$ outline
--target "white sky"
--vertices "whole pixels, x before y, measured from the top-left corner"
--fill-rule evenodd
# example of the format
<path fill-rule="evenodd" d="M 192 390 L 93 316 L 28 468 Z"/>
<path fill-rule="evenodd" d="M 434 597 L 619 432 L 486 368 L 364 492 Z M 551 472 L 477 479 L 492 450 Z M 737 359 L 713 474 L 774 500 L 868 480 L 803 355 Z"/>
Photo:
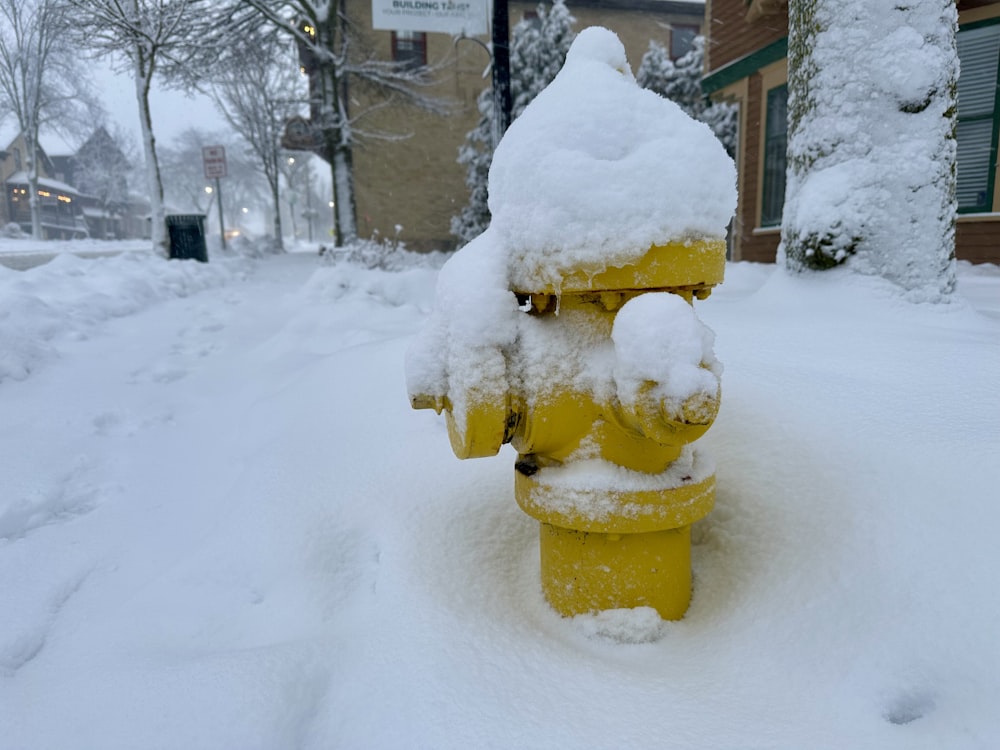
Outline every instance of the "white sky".
<path fill-rule="evenodd" d="M 179 91 L 169 90 L 155 83 L 151 100 L 154 134 L 159 145 L 169 146 L 180 133 L 190 127 L 211 131 L 227 130 L 228 126 L 209 97 L 202 95 L 189 96 Z M 132 137 L 136 147 L 142 149 L 137 104 L 133 80 L 126 75 L 113 73 L 109 64 L 82 58 L 81 63 L 91 67 L 92 82 L 98 98 L 106 109 L 109 124 L 122 126 Z M 79 135 L 63 135 L 44 128 L 41 134 L 42 147 L 51 155 L 63 155 L 73 153 L 77 145 L 89 135 L 95 124 L 83 123 Z M 12 116 L 0 120 L 0 148 L 6 147 L 16 134 L 17 128 Z"/>
<path fill-rule="evenodd" d="M 228 127 L 210 99 L 204 95 L 188 96 L 181 92 L 163 88 L 154 82 L 154 93 L 151 102 L 154 134 L 159 144 L 168 145 L 179 133 L 190 127 L 208 130 L 224 129 Z M 119 124 L 133 134 L 138 145 L 140 141 L 139 122 L 134 83 L 128 76 L 114 73 L 109 66 L 94 62 L 93 80 L 111 121 Z"/>

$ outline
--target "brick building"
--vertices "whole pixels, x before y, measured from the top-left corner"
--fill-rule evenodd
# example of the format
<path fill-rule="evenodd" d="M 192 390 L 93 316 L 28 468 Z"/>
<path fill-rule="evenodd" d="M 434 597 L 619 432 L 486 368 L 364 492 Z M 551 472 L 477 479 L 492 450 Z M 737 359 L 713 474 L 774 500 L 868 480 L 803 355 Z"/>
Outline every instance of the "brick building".
<path fill-rule="evenodd" d="M 732 258 L 741 260 L 773 262 L 779 241 L 785 179 L 788 14 L 786 0 L 708 0 L 706 11 L 708 19 L 704 89 L 714 98 L 738 102 L 740 109 L 740 143 L 737 158 L 739 177 L 739 202 L 732 232 Z M 974 262 L 1000 263 L 1000 191 L 996 191 L 998 135 L 1000 131 L 1000 97 L 996 97 L 1000 59 L 1000 2 L 993 0 L 958 0 L 959 20 L 958 45 L 961 68 L 958 90 L 958 219 L 956 237 L 956 257 Z"/>
<path fill-rule="evenodd" d="M 376 232 L 383 237 L 394 237 L 399 224 L 399 238 L 414 250 L 452 249 L 456 241 L 450 232 L 450 219 L 467 203 L 468 193 L 464 183 L 465 169 L 455 161 L 466 134 L 478 123 L 477 96 L 490 85 L 488 56 L 482 45 L 466 40 L 457 41 L 448 34 L 371 31 L 371 3 L 361 3 L 355 21 L 357 28 L 369 29 L 367 40 L 381 59 L 415 59 L 435 67 L 435 84 L 426 92 L 451 102 L 451 115 L 439 116 L 401 107 L 389 107 L 364 120 L 363 128 L 409 136 L 399 140 L 368 140 L 356 145 L 353 156 L 359 234 L 364 238 Z M 619 34 L 635 71 L 651 40 L 657 40 L 678 57 L 688 49 L 691 40 L 703 30 L 705 3 L 662 0 L 568 0 L 567 6 L 576 20 L 575 31 L 594 25 L 605 26 Z M 509 6 L 510 26 L 536 12 L 537 2 L 511 2 Z"/>

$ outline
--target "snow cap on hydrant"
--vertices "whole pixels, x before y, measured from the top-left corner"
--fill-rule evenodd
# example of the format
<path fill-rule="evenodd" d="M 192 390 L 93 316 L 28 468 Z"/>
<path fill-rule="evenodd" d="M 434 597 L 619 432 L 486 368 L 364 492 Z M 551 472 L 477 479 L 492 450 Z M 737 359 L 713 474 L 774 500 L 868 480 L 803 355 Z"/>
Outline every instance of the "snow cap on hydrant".
<path fill-rule="evenodd" d="M 688 117 L 676 104 L 638 86 L 630 70 L 622 44 L 614 33 L 598 26 L 582 30 L 569 51 L 562 71 L 513 123 L 495 152 L 489 176 L 489 206 L 492 216 L 491 228 L 506 251 L 511 282 L 515 289 L 532 289 L 544 283 L 558 288 L 561 276 L 578 269 L 595 270 L 634 263 L 653 246 L 688 239 L 723 237 L 736 205 L 735 166 L 709 127 Z"/>
<path fill-rule="evenodd" d="M 681 618 L 690 600 L 690 525 L 709 512 L 714 501 L 714 467 L 691 443 L 708 430 L 718 409 L 721 368 L 712 351 L 714 335 L 696 316 L 691 304 L 722 280 L 725 257 L 725 228 L 735 205 L 735 169 L 709 127 L 692 120 L 674 104 L 636 86 L 619 39 L 607 29 L 591 28 L 578 35 L 562 71 L 510 128 L 496 151 L 489 175 L 492 226 L 451 258 L 440 273 L 434 312 L 406 355 L 407 384 L 413 407 L 445 411 L 453 450 L 461 458 L 492 456 L 507 442 L 516 449 L 515 498 L 522 509 L 540 522 L 542 586 L 549 603 L 564 616 L 605 609 L 651 606 L 665 618 Z"/>

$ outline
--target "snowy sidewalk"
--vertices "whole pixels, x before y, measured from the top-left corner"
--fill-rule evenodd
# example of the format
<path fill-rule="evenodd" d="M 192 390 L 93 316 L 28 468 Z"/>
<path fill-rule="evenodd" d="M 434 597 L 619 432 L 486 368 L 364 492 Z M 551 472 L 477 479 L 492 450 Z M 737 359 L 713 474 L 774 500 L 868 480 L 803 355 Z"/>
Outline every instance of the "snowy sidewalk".
<path fill-rule="evenodd" d="M 686 620 L 665 625 L 630 616 L 562 620 L 545 606 L 538 583 L 537 527 L 513 502 L 512 454 L 460 463 L 451 454 L 442 418 L 408 408 L 402 366 L 405 349 L 430 308 L 435 272 L 424 268 L 394 273 L 320 265 L 313 254 L 245 261 L 131 266 L 126 260 L 56 261 L 52 286 L 38 284 L 43 267 L 0 282 L 20 285 L 19 306 L 0 309 L 0 330 L 26 365 L 0 381 L 0 749 L 441 748 L 950 748 L 987 748 L 1000 735 L 997 564 L 1000 404 L 994 381 L 1000 366 L 1000 272 L 990 266 L 961 276 L 979 303 L 932 307 L 903 304 L 876 281 L 835 273 L 822 279 L 790 278 L 770 267 L 738 264 L 698 313 L 717 332 L 717 351 L 725 366 L 721 417 L 704 440 L 719 461 L 718 507 L 695 531 L 695 597 Z"/>

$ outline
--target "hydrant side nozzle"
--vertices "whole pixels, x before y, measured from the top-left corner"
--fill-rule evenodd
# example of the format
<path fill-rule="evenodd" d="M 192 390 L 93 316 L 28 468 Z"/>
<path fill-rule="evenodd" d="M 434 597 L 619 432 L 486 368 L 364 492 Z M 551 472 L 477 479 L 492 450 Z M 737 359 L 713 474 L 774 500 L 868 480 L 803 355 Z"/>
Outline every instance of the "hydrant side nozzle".
<path fill-rule="evenodd" d="M 513 419 L 510 407 L 510 397 L 507 395 L 499 400 L 488 398 L 472 398 L 460 411 L 451 406 L 446 410 L 446 420 L 450 443 L 456 456 L 461 459 L 496 456 L 504 442 L 509 442 L 509 433 Z"/>
<path fill-rule="evenodd" d="M 652 395 L 647 388 L 646 398 L 641 398 L 630 404 L 620 404 L 618 410 L 624 423 L 659 444 L 681 447 L 698 439 L 709 429 L 718 413 L 721 397 L 721 388 L 711 395 L 697 393 L 680 403 L 664 401 Z"/>
<path fill-rule="evenodd" d="M 434 396 L 423 394 L 417 394 L 410 397 L 411 408 L 416 410 L 425 409 L 433 409 L 436 414 L 440 414 L 444 409 L 450 408 L 446 397 L 436 395 Z"/>

